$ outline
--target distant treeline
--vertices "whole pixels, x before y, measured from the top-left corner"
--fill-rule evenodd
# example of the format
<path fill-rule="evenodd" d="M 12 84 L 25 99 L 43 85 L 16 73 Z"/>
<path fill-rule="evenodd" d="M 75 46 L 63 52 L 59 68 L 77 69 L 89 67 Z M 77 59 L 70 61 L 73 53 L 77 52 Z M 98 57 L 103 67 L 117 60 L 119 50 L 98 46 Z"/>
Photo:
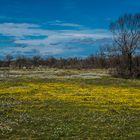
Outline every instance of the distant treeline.
<path fill-rule="evenodd" d="M 31 69 L 37 67 L 47 67 L 52 68 L 69 69 L 85 69 L 102 68 L 107 68 L 112 67 L 112 64 L 110 63 L 111 59 L 100 56 L 92 56 L 85 58 L 84 59 L 75 57 L 76 58 L 66 58 L 68 59 L 62 58 L 56 58 L 52 57 L 45 59 L 41 58 L 40 56 L 36 56 L 32 58 L 27 58 L 23 56 L 15 59 L 11 58 L 13 57 L 9 55 L 7 56 L 6 56 L 4 60 L 0 60 L 0 67 L 8 67 L 21 69 L 25 68 L 27 69 Z"/>
<path fill-rule="evenodd" d="M 51 57 L 51 58 L 44 59 L 39 56 L 36 56 L 32 58 L 27 58 L 23 56 L 15 59 L 13 59 L 13 57 L 9 55 L 6 56 L 4 60 L 0 60 L 0 67 L 7 67 L 19 69 L 33 69 L 37 67 L 40 68 L 48 67 L 49 68 L 71 69 L 110 69 L 110 72 L 114 75 L 122 75 L 126 78 L 129 74 L 129 69 L 128 65 L 129 65 L 125 60 L 124 62 L 124 58 L 120 56 L 112 56 L 106 55 L 101 53 L 101 54 L 95 56 L 93 55 L 83 59 L 81 58 L 66 58 L 68 59 L 62 58 L 55 58 Z M 132 59 L 132 69 L 133 77 L 140 77 L 140 56 L 134 56 Z"/>

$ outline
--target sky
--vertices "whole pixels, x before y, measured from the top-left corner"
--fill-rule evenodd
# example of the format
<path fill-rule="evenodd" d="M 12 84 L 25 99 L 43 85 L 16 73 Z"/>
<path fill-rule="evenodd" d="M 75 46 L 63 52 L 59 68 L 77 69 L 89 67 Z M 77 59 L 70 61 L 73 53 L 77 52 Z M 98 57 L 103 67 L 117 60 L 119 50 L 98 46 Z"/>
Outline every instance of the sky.
<path fill-rule="evenodd" d="M 99 49 L 99 48 L 112 42 L 112 35 L 109 31 L 109 24 L 120 16 L 126 13 L 140 13 L 140 0 L 0 0 L 0 58 L 3 58 L 4 56 L 9 54 L 16 57 L 19 56 L 23 56 L 32 57 L 38 55 L 42 57 L 65 57 L 63 58 L 72 57 L 81 57 L 83 58 L 96 53 Z"/>

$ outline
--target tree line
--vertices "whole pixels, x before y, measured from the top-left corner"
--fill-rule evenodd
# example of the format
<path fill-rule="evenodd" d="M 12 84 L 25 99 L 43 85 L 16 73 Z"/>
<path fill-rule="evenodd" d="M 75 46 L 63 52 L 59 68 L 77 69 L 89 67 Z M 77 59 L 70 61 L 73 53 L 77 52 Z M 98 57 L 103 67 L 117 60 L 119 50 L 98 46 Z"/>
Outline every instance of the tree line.
<path fill-rule="evenodd" d="M 8 55 L 5 59 L 0 61 L 0 67 L 12 68 L 21 69 L 26 69 L 45 68 L 51 68 L 70 69 L 79 69 L 77 70 L 84 69 L 109 69 L 109 70 L 112 75 L 126 78 L 133 77 L 140 77 L 140 56 L 134 56 L 132 59 L 132 67 L 131 74 L 133 75 L 130 75 L 129 70 L 127 67 L 127 65 L 123 62 L 122 61 L 123 58 L 119 56 L 111 56 L 111 57 L 101 54 L 97 55 L 93 55 L 83 59 L 75 57 L 76 58 L 67 58 L 69 59 L 61 58 L 56 58 L 52 57 L 45 59 L 41 58 L 40 56 L 36 56 L 32 58 L 28 58 L 23 56 L 15 59 L 12 59 L 12 57 Z M 125 64 L 126 66 L 126 67 L 124 66 Z"/>
<path fill-rule="evenodd" d="M 93 55 L 83 59 L 81 58 L 73 57 L 75 58 L 57 58 L 51 57 L 46 59 L 42 58 L 39 56 L 35 56 L 31 58 L 24 57 L 24 56 L 13 59 L 13 57 L 9 55 L 7 55 L 4 60 L 1 60 L 0 63 L 0 67 L 8 67 L 20 69 L 26 68 L 27 69 L 33 69 L 37 67 L 47 67 L 52 68 L 69 69 L 85 69 L 102 68 L 109 68 L 110 66 L 108 62 L 106 61 L 109 61 L 109 59 L 107 60 L 105 57 L 96 55 L 96 56 Z"/>

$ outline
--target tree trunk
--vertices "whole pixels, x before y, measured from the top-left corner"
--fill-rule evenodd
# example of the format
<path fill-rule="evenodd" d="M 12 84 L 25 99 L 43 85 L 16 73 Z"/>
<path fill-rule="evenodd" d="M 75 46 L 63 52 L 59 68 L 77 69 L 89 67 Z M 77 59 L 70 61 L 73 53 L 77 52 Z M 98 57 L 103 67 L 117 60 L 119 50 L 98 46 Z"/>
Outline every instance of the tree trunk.
<path fill-rule="evenodd" d="M 132 76 L 132 53 L 128 53 L 128 64 L 129 76 Z"/>

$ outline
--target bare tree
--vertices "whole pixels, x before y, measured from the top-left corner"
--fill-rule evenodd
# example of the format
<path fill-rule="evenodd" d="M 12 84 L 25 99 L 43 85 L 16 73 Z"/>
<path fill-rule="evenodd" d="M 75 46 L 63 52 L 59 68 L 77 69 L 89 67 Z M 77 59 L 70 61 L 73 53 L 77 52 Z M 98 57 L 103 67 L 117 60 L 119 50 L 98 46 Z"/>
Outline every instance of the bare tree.
<path fill-rule="evenodd" d="M 4 62 L 5 60 L 5 65 L 6 67 L 10 67 L 10 65 L 13 59 L 12 55 L 8 54 L 8 56 L 7 54 L 5 58 Z"/>
<path fill-rule="evenodd" d="M 135 54 L 140 52 L 138 50 L 140 47 L 140 14 L 136 14 L 132 15 L 133 14 L 127 15 L 127 14 L 121 17 L 116 21 L 110 24 L 110 30 L 113 34 L 114 44 L 113 44 L 114 46 L 112 50 L 113 50 L 114 54 L 118 56 L 119 55 L 121 59 L 121 64 L 120 66 L 121 70 L 125 71 L 125 75 L 127 72 L 127 75 L 131 76 L 132 74 L 133 64 L 133 60 L 132 60 L 134 55 L 137 55 Z"/>

